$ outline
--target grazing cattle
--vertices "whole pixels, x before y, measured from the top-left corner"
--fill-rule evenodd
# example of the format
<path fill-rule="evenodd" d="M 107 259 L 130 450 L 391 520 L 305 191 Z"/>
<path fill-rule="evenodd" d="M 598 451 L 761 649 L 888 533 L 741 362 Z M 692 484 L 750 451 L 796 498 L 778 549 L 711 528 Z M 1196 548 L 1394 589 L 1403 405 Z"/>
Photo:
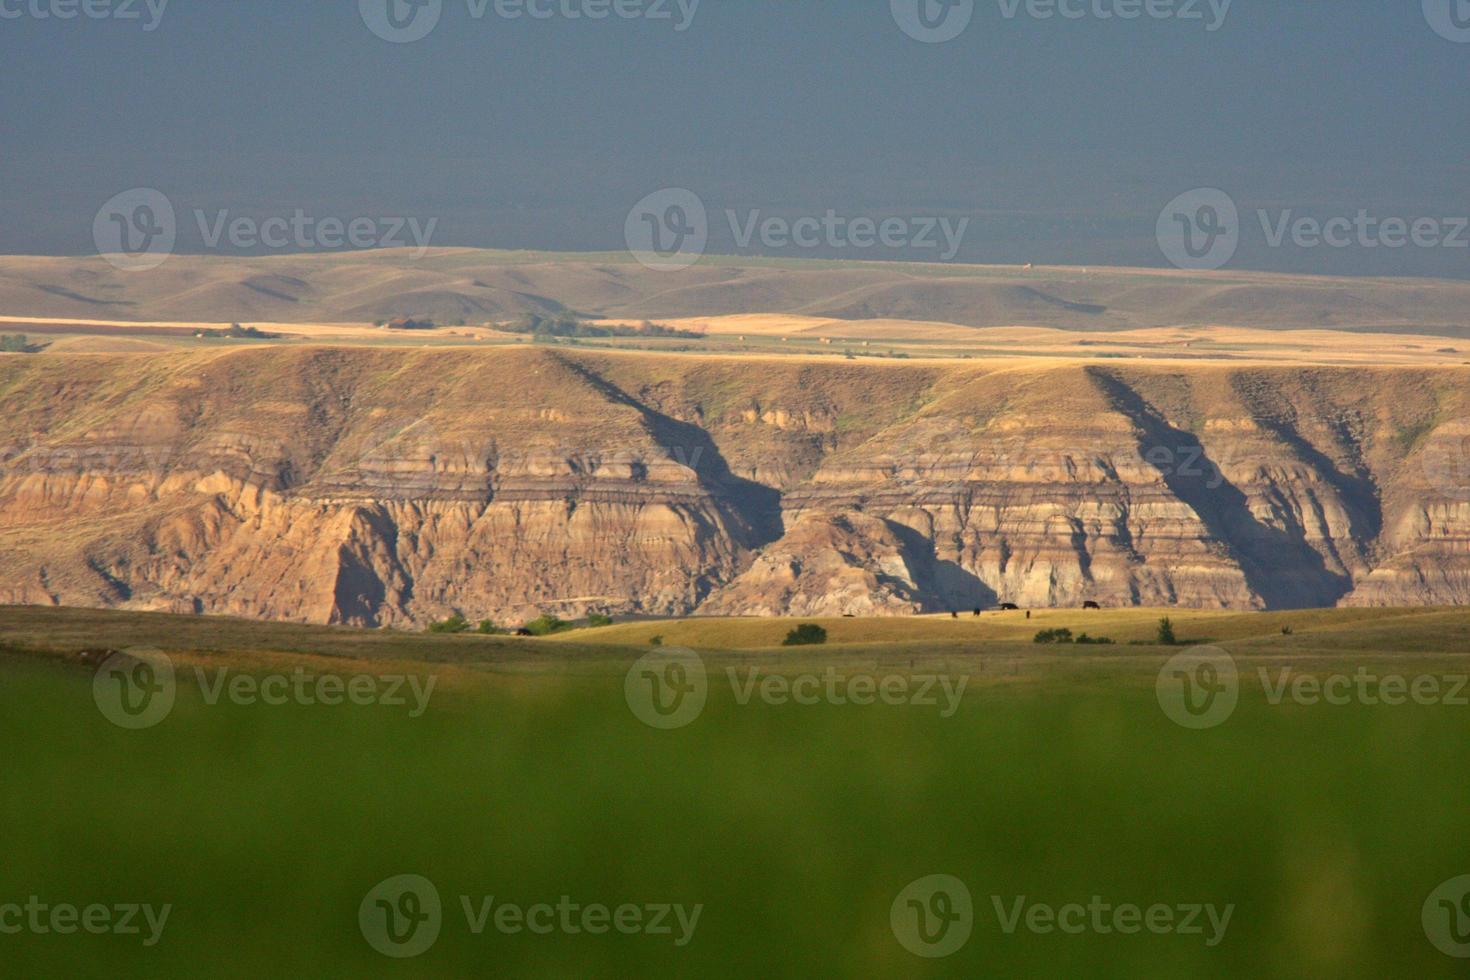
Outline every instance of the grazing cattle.
<path fill-rule="evenodd" d="M 1003 603 L 999 606 L 1001 611 L 1019 611 L 1020 607 L 1016 604 L 1012 603 Z"/>
<path fill-rule="evenodd" d="M 533 637 L 535 634 L 527 628 L 520 628 L 515 632 L 515 636 L 520 637 Z"/>
<path fill-rule="evenodd" d="M 1099 603 L 1095 601 L 1085 601 L 1082 607 L 1086 610 L 1100 610 L 1101 608 Z"/>
<path fill-rule="evenodd" d="M 977 618 L 982 616 L 982 612 L 981 608 L 976 607 L 973 612 L 973 616 Z"/>

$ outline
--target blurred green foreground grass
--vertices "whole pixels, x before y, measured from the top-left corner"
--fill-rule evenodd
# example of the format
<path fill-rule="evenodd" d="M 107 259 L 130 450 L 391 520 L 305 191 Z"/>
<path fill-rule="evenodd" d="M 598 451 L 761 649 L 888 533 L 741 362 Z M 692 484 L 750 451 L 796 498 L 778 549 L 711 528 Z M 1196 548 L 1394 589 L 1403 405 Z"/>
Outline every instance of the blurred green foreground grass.
<path fill-rule="evenodd" d="M 440 698 L 420 719 L 392 707 L 207 705 L 188 688 L 163 724 L 136 733 L 113 727 L 95 708 L 87 671 L 12 658 L 0 664 L 0 902 L 172 904 L 163 939 L 150 949 L 139 936 L 0 934 L 0 976 L 374 976 L 1450 976 L 1464 968 L 1427 942 L 1419 910 L 1434 887 L 1470 868 L 1470 708 L 1279 706 L 1244 695 L 1235 718 L 1217 730 L 1189 732 L 1166 720 L 1147 684 L 980 689 L 949 719 L 932 707 L 740 704 L 717 682 L 703 716 L 684 730 L 653 731 L 630 715 L 620 675 L 506 677 Z M 1051 903 L 1234 904 L 1228 934 L 1214 949 L 1201 936 L 1005 934 L 991 899 Z M 680 949 L 669 936 L 471 933 L 459 897 L 508 903 L 703 904 L 694 939 Z M 444 923 L 438 943 L 417 959 L 390 960 L 369 947 L 358 926 L 358 904 L 385 877 L 424 874 L 444 898 Z M 949 959 L 920 960 L 895 941 L 889 905 L 910 881 L 939 872 L 964 880 L 975 898 L 975 932 Z"/>

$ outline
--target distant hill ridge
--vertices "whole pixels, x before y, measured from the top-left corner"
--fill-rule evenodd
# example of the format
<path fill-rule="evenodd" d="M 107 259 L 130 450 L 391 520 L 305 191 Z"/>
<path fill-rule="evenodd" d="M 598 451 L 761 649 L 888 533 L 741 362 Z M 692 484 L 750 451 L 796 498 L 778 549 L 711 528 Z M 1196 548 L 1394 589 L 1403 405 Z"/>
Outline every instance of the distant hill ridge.
<path fill-rule="evenodd" d="M 707 257 L 693 268 L 676 272 L 651 271 L 622 253 L 578 254 L 436 249 L 417 259 L 410 249 L 264 257 L 174 256 L 154 271 L 121 271 L 99 257 L 0 257 L 0 313 L 15 316 L 143 321 L 314 323 L 375 321 L 409 316 L 472 324 L 533 314 L 617 318 L 671 318 L 751 313 L 782 313 L 855 320 L 878 318 L 943 322 L 969 326 L 1044 326 L 1076 331 L 1101 331 L 1177 325 L 1225 325 L 1273 329 L 1318 328 L 1470 337 L 1470 283 L 1438 280 L 1321 278 L 1246 272 L 1188 273 L 1166 270 L 1035 268 Z"/>

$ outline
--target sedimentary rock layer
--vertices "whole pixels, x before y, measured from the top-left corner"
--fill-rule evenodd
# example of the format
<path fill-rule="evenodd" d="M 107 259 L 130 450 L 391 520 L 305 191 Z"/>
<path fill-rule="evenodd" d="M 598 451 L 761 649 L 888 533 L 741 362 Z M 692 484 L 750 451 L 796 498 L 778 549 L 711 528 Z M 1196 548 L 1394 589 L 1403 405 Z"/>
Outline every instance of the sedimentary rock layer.
<path fill-rule="evenodd" d="M 417 625 L 455 612 L 512 624 L 538 613 L 888 615 L 992 605 L 1147 604 L 1242 608 L 1470 602 L 1470 371 L 1458 369 L 1311 369 L 1017 362 L 860 362 L 608 354 L 541 349 L 415 351 L 276 347 L 211 353 L 0 356 L 0 602 L 127 607 L 359 625 Z"/>

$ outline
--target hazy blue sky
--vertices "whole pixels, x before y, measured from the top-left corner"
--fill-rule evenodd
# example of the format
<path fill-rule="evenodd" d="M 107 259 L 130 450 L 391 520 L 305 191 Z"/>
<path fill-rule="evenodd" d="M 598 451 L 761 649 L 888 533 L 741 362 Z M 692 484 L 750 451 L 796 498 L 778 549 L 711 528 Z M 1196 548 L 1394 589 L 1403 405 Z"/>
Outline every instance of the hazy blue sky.
<path fill-rule="evenodd" d="M 1163 205 L 1190 188 L 1221 187 L 1240 205 L 1242 240 L 1233 267 L 1352 273 L 1470 276 L 1470 247 L 1272 247 L 1256 213 L 1397 218 L 1448 221 L 1470 214 L 1470 40 L 1457 41 L 1453 20 L 1436 31 L 1419 0 L 1235 0 L 1217 31 L 1208 0 L 1198 3 L 1205 20 L 1098 18 L 1131 0 L 1069 0 L 1085 17 L 1037 19 L 1008 0 L 977 0 L 969 28 L 948 43 L 921 43 L 902 31 L 888 0 L 703 0 L 684 31 L 677 0 L 667 0 L 672 19 L 515 19 L 471 13 L 470 0 L 445 0 L 436 29 L 421 41 L 394 45 L 374 36 L 355 0 L 170 0 L 154 30 L 143 0 L 139 20 L 36 17 L 56 0 L 0 0 L 0 167 L 0 252 L 92 252 L 92 218 L 110 196 L 138 186 L 160 189 L 180 209 L 179 251 L 204 251 L 195 213 L 438 218 L 433 244 L 566 249 L 621 249 L 629 208 L 659 187 L 691 188 L 711 210 L 711 251 L 737 251 L 725 213 L 798 216 L 970 218 L 958 261 L 1165 265 L 1154 231 Z M 859 251 L 826 245 L 786 253 L 874 258 L 934 257 L 900 249 Z M 1470 2 L 1442 0 L 1468 27 Z M 579 9 L 598 0 L 540 0 Z"/>

